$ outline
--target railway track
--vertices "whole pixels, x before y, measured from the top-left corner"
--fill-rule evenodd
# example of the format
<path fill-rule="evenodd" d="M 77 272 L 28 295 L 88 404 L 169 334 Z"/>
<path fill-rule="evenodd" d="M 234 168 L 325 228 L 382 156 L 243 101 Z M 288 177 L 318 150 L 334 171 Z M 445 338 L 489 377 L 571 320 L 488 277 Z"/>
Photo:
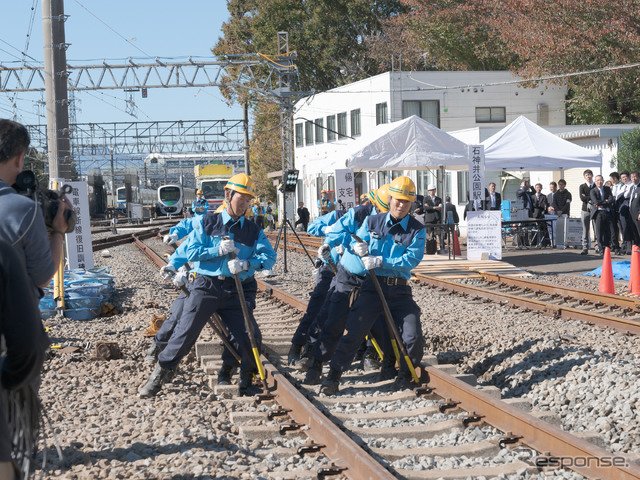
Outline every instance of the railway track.
<path fill-rule="evenodd" d="M 454 293 L 509 305 L 550 315 L 556 318 L 581 321 L 605 328 L 613 328 L 627 334 L 640 335 L 640 301 L 637 299 L 546 284 L 530 280 L 478 271 L 480 278 L 462 282 L 441 279 L 420 273 L 415 274 L 415 279 L 419 282 Z M 309 248 L 318 248 L 321 242 L 318 237 L 300 236 L 301 241 Z M 295 251 L 305 253 L 296 240 L 287 242 L 287 248 Z M 267 233 L 270 239 L 274 238 L 274 233 Z M 282 240 L 278 247 L 283 247 Z"/>
<path fill-rule="evenodd" d="M 571 459 L 588 459 L 579 463 L 569 462 L 572 469 L 590 478 L 640 479 L 640 468 L 621 457 L 615 457 L 621 465 L 611 466 L 612 454 L 545 421 L 545 414 L 532 411 L 524 401 L 500 401 L 498 388 L 476 388 L 474 377 L 456 375 L 454 365 L 438 365 L 434 357 L 426 358 L 420 369 L 423 385 L 415 390 L 391 391 L 391 381 L 375 382 L 374 374 L 355 369 L 344 373 L 339 394 L 332 397 L 318 396 L 318 388 L 301 385 L 301 375 L 285 365 L 291 337 L 306 303 L 290 294 L 259 280 L 260 292 L 255 313 L 263 334 L 263 361 L 268 372 L 269 395 L 239 399 L 233 397 L 236 386 L 215 386 L 215 375 L 220 365 L 221 343 L 198 343 L 196 352 L 206 372 L 212 375 L 210 382 L 216 393 L 240 406 L 231 418 L 241 435 L 269 445 L 281 445 L 283 437 L 290 440 L 286 449 L 264 448 L 264 455 L 300 455 L 317 454 L 316 472 L 304 471 L 278 472 L 280 478 L 321 477 L 335 476 L 353 478 L 406 478 L 410 479 L 488 477 L 507 475 L 522 476 L 539 472 L 541 467 L 566 466 Z M 165 262 L 139 239 L 135 243 L 158 266 Z"/>

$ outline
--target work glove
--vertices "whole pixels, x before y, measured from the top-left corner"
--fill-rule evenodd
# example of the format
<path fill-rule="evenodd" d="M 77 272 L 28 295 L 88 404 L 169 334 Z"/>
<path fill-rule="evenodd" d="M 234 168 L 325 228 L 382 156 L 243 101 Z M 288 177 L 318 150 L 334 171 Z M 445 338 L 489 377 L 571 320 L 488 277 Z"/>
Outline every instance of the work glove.
<path fill-rule="evenodd" d="M 318 257 L 323 259 L 328 262 L 331 258 L 331 248 L 328 244 L 323 244 L 318 250 Z"/>
<path fill-rule="evenodd" d="M 344 252 L 344 246 L 342 244 L 335 246 L 335 250 L 338 255 L 342 255 Z"/>
<path fill-rule="evenodd" d="M 176 270 L 174 266 L 172 265 L 167 265 L 160 268 L 160 275 L 166 280 L 170 279 L 172 277 L 176 274 Z"/>
<path fill-rule="evenodd" d="M 361 257 L 365 257 L 368 253 L 368 244 L 365 242 L 358 242 L 353 246 L 353 250 L 355 254 Z"/>
<path fill-rule="evenodd" d="M 235 250 L 235 244 L 233 240 L 231 239 L 222 239 L 220 243 L 218 251 L 220 256 L 223 256 Z"/>
<path fill-rule="evenodd" d="M 188 283 L 188 273 L 183 271 L 178 271 L 174 277 L 173 278 L 173 284 L 178 288 L 182 287 Z"/>
<path fill-rule="evenodd" d="M 365 256 L 361 258 L 365 269 L 367 270 L 371 270 L 382 266 L 382 257 L 380 256 Z"/>
<path fill-rule="evenodd" d="M 333 229 L 333 226 L 336 224 L 331 224 L 333 225 L 328 225 L 325 227 L 323 232 L 325 236 L 329 234 Z"/>
<path fill-rule="evenodd" d="M 170 245 L 178 241 L 179 239 L 178 235 L 174 233 L 172 233 L 165 235 L 163 238 L 163 242 L 169 245 Z"/>
<path fill-rule="evenodd" d="M 228 262 L 228 267 L 231 274 L 234 275 L 249 269 L 249 264 L 247 260 L 234 258 Z"/>
<path fill-rule="evenodd" d="M 188 275 L 190 270 L 184 265 L 180 267 L 177 272 L 179 273 L 183 273 Z"/>

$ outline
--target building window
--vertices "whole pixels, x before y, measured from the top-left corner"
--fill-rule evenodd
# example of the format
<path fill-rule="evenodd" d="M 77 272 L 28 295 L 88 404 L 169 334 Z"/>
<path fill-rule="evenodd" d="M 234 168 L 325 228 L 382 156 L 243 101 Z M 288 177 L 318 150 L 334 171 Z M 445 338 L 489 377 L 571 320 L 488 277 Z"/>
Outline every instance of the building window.
<path fill-rule="evenodd" d="M 331 142 L 336 140 L 336 132 L 337 134 L 336 125 L 336 119 L 335 115 L 331 115 L 326 117 L 327 121 L 327 142 Z"/>
<path fill-rule="evenodd" d="M 343 113 L 339 113 L 337 116 L 337 123 L 338 139 L 346 138 L 347 134 L 347 114 L 348 113 L 344 112 Z"/>
<path fill-rule="evenodd" d="M 359 198 L 363 193 L 367 193 L 365 184 L 366 180 L 366 176 L 364 172 L 354 172 L 354 183 L 356 191 L 356 195 L 359 203 L 360 203 Z"/>
<path fill-rule="evenodd" d="M 416 115 L 439 128 L 440 126 L 440 117 L 439 100 L 413 100 L 411 101 L 403 101 L 403 119 L 411 116 Z"/>
<path fill-rule="evenodd" d="M 299 123 L 295 125 L 295 139 L 296 147 L 301 147 L 304 145 L 303 142 L 303 123 Z"/>
<path fill-rule="evenodd" d="M 308 145 L 312 145 L 314 142 L 314 127 L 313 122 L 309 121 L 305 122 L 305 144 Z"/>
<path fill-rule="evenodd" d="M 356 109 L 351 111 L 351 135 L 352 137 L 356 137 L 361 135 L 360 109 Z"/>
<path fill-rule="evenodd" d="M 391 180 L 391 176 L 389 171 L 378 171 L 377 174 L 377 181 L 378 187 L 380 187 L 385 184 L 389 183 Z"/>
<path fill-rule="evenodd" d="M 316 144 L 325 142 L 324 141 L 324 136 L 323 119 L 321 118 L 315 120 L 315 140 Z"/>
<path fill-rule="evenodd" d="M 427 195 L 427 187 L 429 183 L 433 183 L 432 178 L 431 172 L 423 170 L 419 170 L 417 173 L 417 193 L 423 195 Z"/>
<path fill-rule="evenodd" d="M 475 111 L 476 113 L 476 123 L 495 123 L 506 122 L 506 107 L 476 107 Z"/>
<path fill-rule="evenodd" d="M 458 197 L 457 202 L 459 205 L 466 204 L 468 199 L 469 185 L 469 174 L 468 170 L 457 172 L 457 185 Z"/>
<path fill-rule="evenodd" d="M 376 125 L 389 123 L 388 122 L 388 114 L 387 103 L 386 102 L 382 103 L 376 104 Z"/>

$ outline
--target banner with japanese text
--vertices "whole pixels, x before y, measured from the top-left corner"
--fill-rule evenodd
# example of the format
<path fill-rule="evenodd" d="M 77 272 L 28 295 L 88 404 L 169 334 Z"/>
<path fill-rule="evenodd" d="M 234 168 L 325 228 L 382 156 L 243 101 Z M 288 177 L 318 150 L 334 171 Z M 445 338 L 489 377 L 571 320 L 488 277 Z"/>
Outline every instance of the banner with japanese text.
<path fill-rule="evenodd" d="M 63 183 L 71 186 L 72 192 L 67 196 L 72 205 L 77 217 L 75 228 L 72 232 L 67 234 L 65 239 L 69 269 L 86 269 L 93 268 L 94 264 L 92 245 L 92 240 L 90 222 L 88 187 L 86 182 L 65 182 Z"/>
<path fill-rule="evenodd" d="M 335 192 L 335 201 L 336 209 L 348 210 L 356 205 L 356 197 L 354 173 L 351 169 L 337 169 L 335 172 L 336 187 Z"/>
<path fill-rule="evenodd" d="M 469 145 L 469 197 L 476 210 L 482 209 L 482 203 L 485 199 L 485 166 L 484 145 Z"/>

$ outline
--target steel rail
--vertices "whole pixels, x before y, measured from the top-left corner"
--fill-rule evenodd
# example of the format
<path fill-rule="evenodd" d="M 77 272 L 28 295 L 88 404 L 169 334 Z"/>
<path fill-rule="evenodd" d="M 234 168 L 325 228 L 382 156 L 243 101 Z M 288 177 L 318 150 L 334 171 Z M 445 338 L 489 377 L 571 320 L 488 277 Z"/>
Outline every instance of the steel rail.
<path fill-rule="evenodd" d="M 306 425 L 309 429 L 306 433 L 314 442 L 324 445 L 322 452 L 335 463 L 347 468 L 344 474 L 355 480 L 365 479 L 378 480 L 391 480 L 395 478 L 384 466 L 372 457 L 319 410 L 280 372 L 273 366 L 265 356 L 261 354 L 261 361 L 267 372 L 266 381 L 270 393 L 276 396 L 278 403 L 284 408 L 290 410 L 289 415 L 298 423 Z M 262 281 L 258 281 L 260 290 L 285 301 L 298 308 L 306 309 L 306 303 L 285 292 Z M 133 235 L 136 246 L 157 266 L 163 266 L 167 263 L 155 252 L 141 241 L 138 236 Z"/>
<path fill-rule="evenodd" d="M 133 234 L 129 233 L 110 237 L 104 239 L 94 240 L 92 243 L 92 250 L 95 252 L 107 248 L 123 244 L 134 242 L 133 235 L 137 235 L 138 237 L 143 239 L 150 238 L 157 235 L 161 231 L 159 227 L 154 227 L 149 230 L 140 232 Z"/>
<path fill-rule="evenodd" d="M 601 303 L 622 308 L 627 308 L 640 312 L 640 300 L 621 296 L 596 292 L 586 291 L 574 288 L 557 286 L 545 283 L 539 283 L 531 280 L 496 274 L 479 270 L 481 277 L 486 280 L 500 283 L 505 285 L 542 292 L 552 295 L 558 295 L 562 297 L 571 297 L 577 300 L 584 300 L 595 303 Z"/>
<path fill-rule="evenodd" d="M 482 288 L 449 281 L 432 277 L 422 274 L 416 274 L 417 282 L 426 284 L 457 293 L 465 294 L 500 302 L 506 302 L 511 305 L 527 308 L 559 318 L 570 320 L 576 320 L 594 324 L 600 327 L 610 327 L 625 333 L 640 335 L 640 322 L 603 315 L 598 313 L 585 311 L 570 307 L 546 303 L 541 301 L 525 298 Z"/>

